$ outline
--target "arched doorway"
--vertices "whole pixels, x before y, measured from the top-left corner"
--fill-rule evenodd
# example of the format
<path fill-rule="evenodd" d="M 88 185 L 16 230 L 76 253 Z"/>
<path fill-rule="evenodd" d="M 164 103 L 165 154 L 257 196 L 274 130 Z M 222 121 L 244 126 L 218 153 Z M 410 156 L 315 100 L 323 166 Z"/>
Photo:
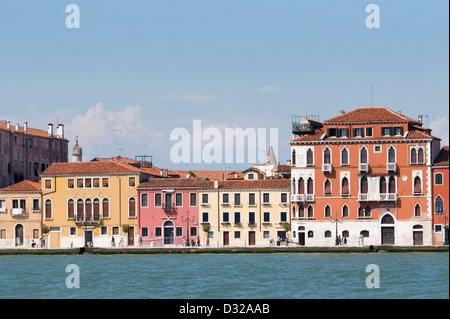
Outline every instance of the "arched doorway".
<path fill-rule="evenodd" d="M 15 246 L 23 246 L 24 242 L 24 229 L 22 224 L 17 224 L 15 227 Z"/>
<path fill-rule="evenodd" d="M 423 245 L 423 226 L 421 225 L 414 225 L 413 228 L 413 245 Z"/>
<path fill-rule="evenodd" d="M 394 217 L 390 214 L 386 214 L 382 217 L 381 222 L 381 244 L 384 245 L 394 245 L 395 243 L 395 222 Z"/>
<path fill-rule="evenodd" d="M 163 225 L 164 233 L 164 244 L 174 244 L 174 225 L 172 221 L 168 220 L 166 221 L 165 221 Z"/>
<path fill-rule="evenodd" d="M 302 246 L 306 245 L 305 244 L 305 227 L 303 226 L 299 226 L 298 229 L 298 244 Z"/>

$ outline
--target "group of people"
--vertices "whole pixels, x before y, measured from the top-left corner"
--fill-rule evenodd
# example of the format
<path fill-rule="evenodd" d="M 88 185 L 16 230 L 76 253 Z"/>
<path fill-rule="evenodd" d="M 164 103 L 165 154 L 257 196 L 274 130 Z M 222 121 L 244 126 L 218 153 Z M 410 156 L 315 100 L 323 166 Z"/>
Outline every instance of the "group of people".
<path fill-rule="evenodd" d="M 199 247 L 200 245 L 200 236 L 197 236 L 196 240 L 192 239 L 190 245 L 194 247 L 195 246 Z M 188 246 L 188 243 L 185 237 L 183 235 L 182 242 L 182 246 Z M 209 246 L 209 238 L 207 241 L 207 246 Z"/>
<path fill-rule="evenodd" d="M 337 239 L 338 246 L 339 245 L 347 245 L 347 236 L 345 236 L 345 235 L 341 237 L 341 235 L 339 235 Z"/>
<path fill-rule="evenodd" d="M 118 247 L 124 247 L 124 241 L 122 236 L 118 245 Z M 111 243 L 111 247 L 116 247 L 116 245 L 114 237 L 112 235 Z"/>
<path fill-rule="evenodd" d="M 45 247 L 45 239 L 46 238 L 42 237 L 39 239 L 39 243 L 40 244 L 36 243 L 33 239 L 31 245 L 32 248 L 36 248 L 41 247 L 41 248 Z"/>

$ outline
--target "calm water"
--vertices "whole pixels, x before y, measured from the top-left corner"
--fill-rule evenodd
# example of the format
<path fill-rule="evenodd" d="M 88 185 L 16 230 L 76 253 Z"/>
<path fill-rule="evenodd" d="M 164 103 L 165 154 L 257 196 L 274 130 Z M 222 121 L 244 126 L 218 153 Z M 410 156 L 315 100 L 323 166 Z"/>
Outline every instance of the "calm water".
<path fill-rule="evenodd" d="M 157 298 L 177 299 L 181 298 L 198 299 L 244 299 L 255 298 L 259 299 L 352 298 L 449 298 L 449 253 L 393 253 L 333 254 L 242 254 L 218 255 L 214 254 L 196 255 L 112 255 L 16 256 L 0 256 L 0 298 Z M 66 279 L 71 273 L 65 271 L 68 264 L 75 264 L 79 266 L 80 274 L 80 289 L 70 289 L 66 288 Z M 370 273 L 365 271 L 368 264 L 377 264 L 380 272 L 380 288 L 367 289 L 366 278 Z"/>

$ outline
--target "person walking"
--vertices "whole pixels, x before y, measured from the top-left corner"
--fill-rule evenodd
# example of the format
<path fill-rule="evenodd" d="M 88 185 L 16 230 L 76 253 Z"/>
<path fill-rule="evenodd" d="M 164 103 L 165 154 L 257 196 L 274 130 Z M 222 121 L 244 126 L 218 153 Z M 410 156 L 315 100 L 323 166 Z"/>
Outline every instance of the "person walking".
<path fill-rule="evenodd" d="M 115 247 L 115 240 L 113 236 L 112 235 L 111 246 L 111 247 Z"/>

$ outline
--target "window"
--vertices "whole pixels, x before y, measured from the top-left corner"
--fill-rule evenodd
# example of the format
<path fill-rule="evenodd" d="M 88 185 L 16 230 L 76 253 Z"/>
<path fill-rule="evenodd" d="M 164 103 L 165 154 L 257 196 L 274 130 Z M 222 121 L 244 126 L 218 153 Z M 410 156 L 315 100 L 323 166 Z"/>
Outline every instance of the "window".
<path fill-rule="evenodd" d="M 435 185 L 443 185 L 443 174 L 441 173 L 436 173 L 435 176 Z"/>
<path fill-rule="evenodd" d="M 287 213 L 285 212 L 281 212 L 280 215 L 280 222 L 283 223 L 287 222 Z"/>
<path fill-rule="evenodd" d="M 222 222 L 225 223 L 229 223 L 229 213 L 227 212 L 223 212 L 222 217 Z"/>
<path fill-rule="evenodd" d="M 179 237 L 183 236 L 183 228 L 181 227 L 176 227 L 176 236 Z"/>
<path fill-rule="evenodd" d="M 162 194 L 160 193 L 155 193 L 154 198 L 155 203 L 154 204 L 155 207 L 161 207 L 162 205 Z"/>
<path fill-rule="evenodd" d="M 421 215 L 421 206 L 417 203 L 414 208 L 414 216 L 416 217 L 420 217 Z"/>
<path fill-rule="evenodd" d="M 345 196 L 349 195 L 349 183 L 347 178 L 345 177 L 344 177 L 341 182 L 341 193 L 344 197 Z"/>
<path fill-rule="evenodd" d="M 308 178 L 307 185 L 307 194 L 314 194 L 314 184 L 312 178 Z"/>
<path fill-rule="evenodd" d="M 33 229 L 33 237 L 34 239 L 38 239 L 40 237 L 39 234 L 39 229 Z"/>
<path fill-rule="evenodd" d="M 202 204 L 208 204 L 208 194 L 202 194 Z"/>
<path fill-rule="evenodd" d="M 365 135 L 368 137 L 372 137 L 373 135 L 373 128 L 371 127 L 366 127 L 365 130 Z"/>
<path fill-rule="evenodd" d="M 129 208 L 128 215 L 131 219 L 132 218 L 136 217 L 136 201 L 134 197 L 131 197 L 129 200 Z"/>
<path fill-rule="evenodd" d="M 387 136 L 391 135 L 391 128 L 389 127 L 382 127 L 381 131 L 383 136 Z"/>
<path fill-rule="evenodd" d="M 326 179 L 324 183 L 324 195 L 332 195 L 331 187 L 331 183 L 329 179 Z"/>
<path fill-rule="evenodd" d="M 417 160 L 418 164 L 424 164 L 424 152 L 422 148 L 419 148 L 418 151 L 417 156 Z"/>
<path fill-rule="evenodd" d="M 305 217 L 305 213 L 304 206 L 302 205 L 300 205 L 298 209 L 298 212 L 299 218 L 304 219 Z"/>
<path fill-rule="evenodd" d="M 223 193 L 222 196 L 222 204 L 228 205 L 229 203 L 229 194 L 227 193 Z"/>
<path fill-rule="evenodd" d="M 303 179 L 304 178 L 299 177 L 301 178 L 298 181 L 298 194 L 305 194 L 305 183 Z"/>
<path fill-rule="evenodd" d="M 256 204 L 255 193 L 249 193 L 249 206 L 255 206 Z"/>
<path fill-rule="evenodd" d="M 33 211 L 38 211 L 40 210 L 40 206 L 39 199 L 33 199 Z"/>
<path fill-rule="evenodd" d="M 314 235 L 313 231 L 308 231 L 308 238 L 313 238 L 314 236 Z"/>
<path fill-rule="evenodd" d="M 155 237 L 161 237 L 162 235 L 162 228 L 160 227 L 155 227 Z"/>
<path fill-rule="evenodd" d="M 82 178 L 78 178 L 77 181 L 77 188 L 83 188 L 84 186 L 84 179 Z"/>
<path fill-rule="evenodd" d="M 77 220 L 80 219 L 84 219 L 84 204 L 82 199 L 78 199 L 77 202 Z"/>
<path fill-rule="evenodd" d="M 102 186 L 105 187 L 109 187 L 109 178 L 102 178 Z"/>
<path fill-rule="evenodd" d="M 264 212 L 263 215 L 263 222 L 266 223 L 270 223 L 270 212 Z"/>
<path fill-rule="evenodd" d="M 203 212 L 202 215 L 202 222 L 204 223 L 208 223 L 209 221 L 209 213 L 207 212 Z"/>
<path fill-rule="evenodd" d="M 331 238 L 332 236 L 332 235 L 331 231 L 327 230 L 328 231 L 325 231 L 324 237 L 327 238 Z"/>
<path fill-rule="evenodd" d="M 381 145 L 374 145 L 374 153 L 381 153 L 382 149 L 381 150 Z"/>
<path fill-rule="evenodd" d="M 353 136 L 356 137 L 363 137 L 364 133 L 363 135 L 363 128 L 353 128 Z"/>
<path fill-rule="evenodd" d="M 367 150 L 365 147 L 362 147 L 360 150 L 360 163 L 365 164 L 367 164 L 368 163 Z"/>
<path fill-rule="evenodd" d="M 197 205 L 197 193 L 190 193 L 190 207 L 196 207 Z"/>
<path fill-rule="evenodd" d="M 4 199 L 0 199 L 0 212 L 6 212 L 6 200 Z"/>
<path fill-rule="evenodd" d="M 396 193 L 396 181 L 394 177 L 392 176 L 390 176 L 389 179 L 388 187 L 388 191 L 391 195 L 392 194 Z"/>
<path fill-rule="evenodd" d="M 421 195 L 422 193 L 421 180 L 419 176 L 416 176 L 414 179 L 414 195 Z"/>
<path fill-rule="evenodd" d="M 76 227 L 70 227 L 70 236 L 76 236 L 76 229 L 77 231 Z"/>
<path fill-rule="evenodd" d="M 102 214 L 103 218 L 109 218 L 109 200 L 108 198 L 104 198 L 102 202 Z"/>
<path fill-rule="evenodd" d="M 100 200 L 97 198 L 95 198 L 93 202 L 93 215 L 94 221 L 100 221 Z"/>
<path fill-rule="evenodd" d="M 412 164 L 416 164 L 417 162 L 417 153 L 415 148 L 412 148 L 410 152 L 410 163 Z"/>
<path fill-rule="evenodd" d="M 367 206 L 366 208 L 360 206 L 358 209 L 358 218 L 362 219 L 367 218 L 371 218 L 371 211 L 370 207 Z"/>
<path fill-rule="evenodd" d="M 74 179 L 68 179 L 68 186 L 66 186 L 70 189 L 73 189 L 74 187 Z"/>
<path fill-rule="evenodd" d="M 52 203 L 50 199 L 47 199 L 45 202 L 45 218 L 47 219 L 51 219 L 52 217 Z"/>
<path fill-rule="evenodd" d="M 234 234 L 234 238 L 237 239 L 241 238 L 241 232 L 239 231 L 235 231 Z"/>
<path fill-rule="evenodd" d="M 393 129 L 394 135 L 403 135 L 403 127 L 394 127 Z"/>
<path fill-rule="evenodd" d="M 394 147 L 390 146 L 392 147 L 389 147 L 388 152 L 388 163 L 395 163 L 395 159 L 396 155 L 395 156 L 395 151 Z"/>
<path fill-rule="evenodd" d="M 0 239 L 6 239 L 6 229 L 1 229 L 0 232 Z"/>
<path fill-rule="evenodd" d="M 134 177 L 129 177 L 129 187 L 135 187 L 136 185 L 136 178 Z"/>
<path fill-rule="evenodd" d="M 349 165 L 349 159 L 348 152 L 347 148 L 343 148 L 341 151 L 341 165 L 345 166 L 348 165 Z"/>
<path fill-rule="evenodd" d="M 443 205 L 443 199 L 440 195 L 436 197 L 435 202 L 435 213 L 440 214 L 442 214 L 444 212 Z"/>
<path fill-rule="evenodd" d="M 234 205 L 241 205 L 241 198 L 240 193 L 235 193 L 234 196 Z"/>
<path fill-rule="evenodd" d="M 348 218 L 349 216 L 349 209 L 347 205 L 345 204 L 342 208 L 342 218 Z"/>
<path fill-rule="evenodd" d="M 141 196 L 141 207 L 148 207 L 148 194 L 146 193 L 142 193 Z"/>
<path fill-rule="evenodd" d="M 179 207 L 183 206 L 182 201 L 182 193 L 176 193 L 175 196 L 175 204 L 178 208 Z"/>
<path fill-rule="evenodd" d="M 328 204 L 325 206 L 324 213 L 324 217 L 327 218 L 331 218 L 331 208 Z"/>
<path fill-rule="evenodd" d="M 87 188 L 91 188 L 92 184 L 92 179 L 90 178 L 86 178 L 85 181 L 85 187 Z"/>
<path fill-rule="evenodd" d="M 52 180 L 50 179 L 46 179 L 44 183 L 45 187 L 45 189 L 51 189 L 52 187 Z"/>
<path fill-rule="evenodd" d="M 241 223 L 241 217 L 240 212 L 235 212 L 234 215 L 234 224 L 237 225 Z"/>
<path fill-rule="evenodd" d="M 119 226 L 112 226 L 112 235 L 119 235 L 119 230 L 120 232 Z"/>
<path fill-rule="evenodd" d="M 249 173 L 247 176 L 248 180 L 254 180 L 254 174 L 253 173 Z"/>
<path fill-rule="evenodd" d="M 190 227 L 190 236 L 195 237 L 197 236 L 197 227 Z"/>
<path fill-rule="evenodd" d="M 312 205 L 309 205 L 307 209 L 307 218 L 309 219 L 313 219 L 314 217 L 314 210 Z"/>
<path fill-rule="evenodd" d="M 323 152 L 323 163 L 326 164 L 331 164 L 331 152 L 329 148 L 327 147 L 326 147 Z"/>
<path fill-rule="evenodd" d="M 148 237 L 148 227 L 142 227 L 141 232 L 141 236 L 144 237 Z"/>
<path fill-rule="evenodd" d="M 67 218 L 69 219 L 73 219 L 75 216 L 75 204 L 73 199 L 69 199 L 68 204 Z"/>
<path fill-rule="evenodd" d="M 296 165 L 296 152 L 297 151 L 293 150 L 292 153 L 291 165 L 294 166 Z"/>
<path fill-rule="evenodd" d="M 255 223 L 255 212 L 249 212 L 249 224 L 254 225 Z"/>
<path fill-rule="evenodd" d="M 263 238 L 267 238 L 266 239 L 270 237 L 270 231 L 263 231 Z"/>
<path fill-rule="evenodd" d="M 284 204 L 288 203 L 287 193 L 281 193 L 281 203 Z"/>
<path fill-rule="evenodd" d="M 363 194 L 367 194 L 368 192 L 368 180 L 364 175 L 361 179 L 360 184 L 360 193 Z"/>
<path fill-rule="evenodd" d="M 270 202 L 270 194 L 268 193 L 263 193 L 263 204 L 269 204 Z"/>
<path fill-rule="evenodd" d="M 93 187 L 95 188 L 99 188 L 100 186 L 100 179 L 98 178 L 93 178 Z"/>
<path fill-rule="evenodd" d="M 347 137 L 348 139 L 349 135 L 349 129 L 347 128 L 339 128 L 337 132 L 339 137 Z"/>
<path fill-rule="evenodd" d="M 309 148 L 307 151 L 306 155 L 308 156 L 306 156 L 307 162 L 307 166 L 312 166 L 314 165 L 313 154 L 312 150 Z"/>

